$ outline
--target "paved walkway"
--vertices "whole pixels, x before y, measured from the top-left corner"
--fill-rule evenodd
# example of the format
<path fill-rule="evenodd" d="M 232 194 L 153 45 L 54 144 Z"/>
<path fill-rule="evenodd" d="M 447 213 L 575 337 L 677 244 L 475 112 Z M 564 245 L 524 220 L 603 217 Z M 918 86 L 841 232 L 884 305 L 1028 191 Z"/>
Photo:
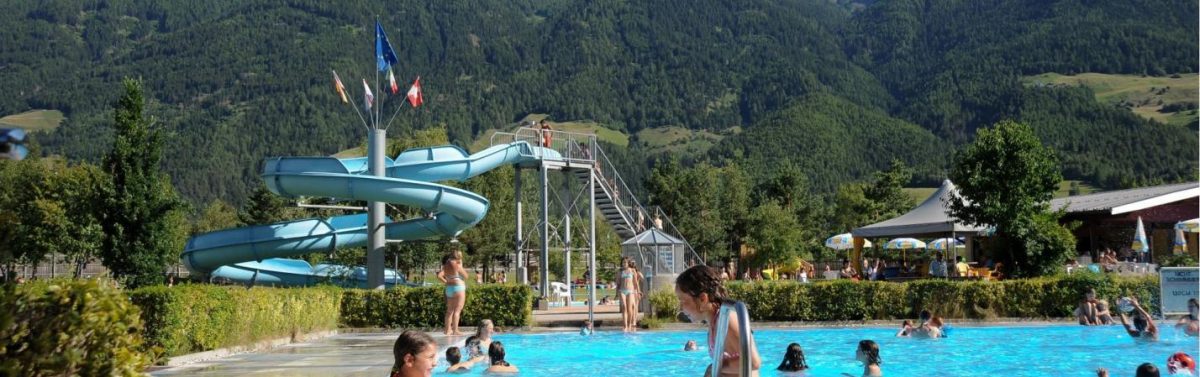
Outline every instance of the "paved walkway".
<path fill-rule="evenodd" d="M 240 354 L 212 360 L 199 362 L 179 367 L 150 370 L 152 376 L 351 376 L 387 376 L 394 360 L 390 350 L 399 333 L 347 333 L 303 343 L 296 343 L 261 352 Z M 447 337 L 438 333 L 435 337 L 440 344 L 445 344 Z"/>

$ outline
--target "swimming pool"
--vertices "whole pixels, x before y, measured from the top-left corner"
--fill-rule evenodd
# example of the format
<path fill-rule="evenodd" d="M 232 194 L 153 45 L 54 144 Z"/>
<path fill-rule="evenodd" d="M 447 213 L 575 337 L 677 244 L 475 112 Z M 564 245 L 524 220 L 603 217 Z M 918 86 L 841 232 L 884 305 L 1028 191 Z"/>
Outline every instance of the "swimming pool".
<path fill-rule="evenodd" d="M 844 372 L 857 376 L 862 374 L 862 365 L 853 359 L 858 340 L 871 338 L 880 344 L 885 376 L 1092 376 L 1096 367 L 1107 367 L 1113 376 L 1131 375 L 1142 362 L 1152 362 L 1165 372 L 1165 359 L 1179 350 L 1195 355 L 1200 342 L 1175 331 L 1166 320 L 1161 322 L 1162 340 L 1156 343 L 1137 343 L 1126 335 L 1121 326 L 1090 327 L 1065 325 L 998 327 L 954 327 L 946 339 L 924 339 L 894 338 L 894 328 L 756 329 L 755 336 L 763 362 L 762 375 L 773 376 L 788 343 L 801 343 L 811 369 L 806 376 L 839 376 Z M 632 335 L 607 330 L 586 338 L 577 333 L 499 334 L 494 338 L 503 342 L 510 362 L 520 368 L 522 376 L 700 376 L 709 362 L 704 331 L 640 332 Z M 701 346 L 701 351 L 687 352 L 681 351 L 687 340 L 696 340 Z M 434 375 L 447 375 L 444 355 Z M 481 375 L 483 368 L 477 367 L 467 375 Z"/>

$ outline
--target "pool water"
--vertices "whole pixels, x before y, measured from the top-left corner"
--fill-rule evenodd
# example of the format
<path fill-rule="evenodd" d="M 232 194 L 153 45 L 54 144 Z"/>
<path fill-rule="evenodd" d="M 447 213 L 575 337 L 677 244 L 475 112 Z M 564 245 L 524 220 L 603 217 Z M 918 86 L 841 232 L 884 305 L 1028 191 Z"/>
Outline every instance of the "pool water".
<path fill-rule="evenodd" d="M 1196 337 L 1186 337 L 1163 320 L 1159 342 L 1142 343 L 1131 339 L 1120 326 L 1089 327 L 1065 325 L 1000 327 L 952 327 L 948 338 L 936 339 L 895 338 L 895 328 L 756 329 L 755 335 L 763 366 L 762 375 L 794 375 L 775 372 L 789 342 L 802 345 L 810 369 L 804 376 L 839 376 L 843 373 L 859 376 L 864 368 L 854 358 L 857 342 L 870 338 L 880 344 L 884 376 L 1094 376 L 1096 367 L 1106 367 L 1114 377 L 1131 375 L 1141 363 L 1152 362 L 1166 374 L 1166 358 L 1179 351 L 1195 355 L 1200 345 Z M 494 338 L 504 343 L 508 361 L 519 368 L 522 376 L 701 376 L 709 362 L 703 329 L 692 331 L 645 331 L 631 334 L 604 330 L 592 336 L 582 336 L 575 332 L 530 334 L 499 334 Z M 700 351 L 682 352 L 686 340 L 695 340 L 701 347 Z M 434 375 L 452 375 L 443 372 L 447 366 L 443 352 Z M 484 365 L 478 365 L 468 375 L 481 375 Z"/>

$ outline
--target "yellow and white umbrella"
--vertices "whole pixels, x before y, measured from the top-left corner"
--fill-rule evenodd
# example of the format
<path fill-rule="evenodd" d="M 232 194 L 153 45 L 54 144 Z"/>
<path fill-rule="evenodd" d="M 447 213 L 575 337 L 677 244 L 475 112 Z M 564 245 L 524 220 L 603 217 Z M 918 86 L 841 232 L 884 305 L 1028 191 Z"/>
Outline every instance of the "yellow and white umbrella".
<path fill-rule="evenodd" d="M 833 236 L 827 239 L 824 244 L 827 247 L 836 250 L 844 250 L 853 249 L 853 237 L 851 233 L 845 233 Z M 869 248 L 873 246 L 869 240 L 864 240 L 863 248 Z"/>
<path fill-rule="evenodd" d="M 1134 237 L 1131 247 L 1134 251 L 1137 251 L 1141 253 L 1145 253 L 1149 251 L 1149 246 L 1145 232 L 1144 227 L 1142 220 L 1139 215 L 1138 219 L 1136 231 Z"/>
<path fill-rule="evenodd" d="M 926 249 L 926 243 L 913 238 L 898 238 L 890 240 L 885 244 L 884 248 L 891 250 Z"/>
<path fill-rule="evenodd" d="M 1194 219 L 1178 222 L 1180 223 L 1175 224 L 1175 229 L 1187 232 L 1191 232 L 1195 233 L 1200 232 L 1200 218 L 1196 218 L 1198 219 Z"/>
<path fill-rule="evenodd" d="M 1187 248 L 1186 239 L 1184 231 L 1180 229 L 1175 229 L 1175 238 L 1173 244 L 1173 253 L 1177 254 L 1185 252 Z"/>
<path fill-rule="evenodd" d="M 954 248 L 959 249 L 965 248 L 965 244 L 957 239 L 951 238 L 941 238 L 932 241 L 928 243 L 928 248 L 935 250 L 947 250 L 949 244 L 952 244 Z"/>

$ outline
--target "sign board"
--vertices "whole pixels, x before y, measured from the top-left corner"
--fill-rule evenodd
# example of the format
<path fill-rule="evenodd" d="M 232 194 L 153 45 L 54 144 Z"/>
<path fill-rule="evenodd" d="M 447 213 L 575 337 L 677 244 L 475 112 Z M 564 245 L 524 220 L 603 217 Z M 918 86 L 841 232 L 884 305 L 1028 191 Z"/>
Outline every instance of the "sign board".
<path fill-rule="evenodd" d="M 672 246 L 660 246 L 656 247 L 659 260 L 661 264 L 659 268 L 663 272 L 670 274 L 676 273 L 675 266 L 675 258 Z"/>
<path fill-rule="evenodd" d="M 1165 267 L 1160 269 L 1161 310 L 1164 315 L 1187 314 L 1187 300 L 1193 298 L 1200 298 L 1200 267 Z"/>

